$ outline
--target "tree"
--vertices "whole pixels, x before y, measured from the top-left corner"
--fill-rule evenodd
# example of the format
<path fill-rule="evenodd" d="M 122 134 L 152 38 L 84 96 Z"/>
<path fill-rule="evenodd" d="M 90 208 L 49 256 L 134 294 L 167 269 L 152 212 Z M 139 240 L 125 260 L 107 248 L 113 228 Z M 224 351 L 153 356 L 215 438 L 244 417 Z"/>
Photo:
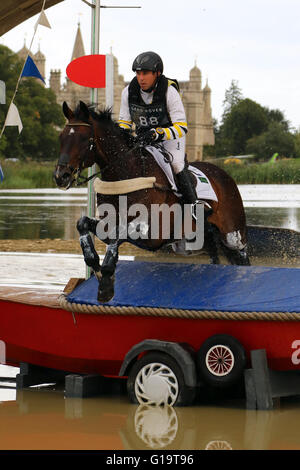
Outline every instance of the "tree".
<path fill-rule="evenodd" d="M 246 151 L 254 154 L 261 159 L 270 159 L 272 155 L 277 151 L 281 156 L 290 157 L 294 156 L 295 148 L 295 144 L 293 135 L 287 131 L 284 124 L 280 122 L 273 121 L 269 123 L 268 129 L 259 136 L 255 136 L 248 140 L 246 146 Z"/>
<path fill-rule="evenodd" d="M 294 148 L 295 156 L 296 158 L 300 158 L 300 129 L 298 129 L 294 134 Z"/>
<path fill-rule="evenodd" d="M 233 107 L 234 106 L 238 104 L 243 98 L 243 96 L 241 90 L 238 86 L 238 81 L 234 80 L 232 80 L 230 86 L 225 92 L 225 98 L 223 102 L 223 109 L 224 109 L 222 117 L 222 122 L 224 122 L 224 120 Z"/>
<path fill-rule="evenodd" d="M 267 115 L 269 122 L 276 122 L 282 124 L 282 125 L 286 131 L 288 131 L 290 127 L 290 125 L 289 121 L 286 120 L 283 112 L 277 109 L 269 109 L 268 107 L 264 107 L 264 109 Z"/>
<path fill-rule="evenodd" d="M 63 114 L 60 107 L 57 103 L 53 91 L 44 87 L 35 78 L 27 78 L 21 80 L 14 102 L 18 109 L 22 121 L 23 127 L 21 134 L 18 133 L 17 127 L 6 127 L 0 142 L 0 156 L 7 158 L 12 157 L 21 159 L 30 158 L 40 160 L 48 160 L 57 158 L 59 147 L 58 137 L 59 131 L 56 129 L 62 127 L 65 121 Z M 3 126 L 9 105 L 16 87 L 17 81 L 23 65 L 18 56 L 5 46 L 0 46 L 0 79 L 6 82 L 7 100 L 6 106 L 0 106 L 0 121 Z"/>
<path fill-rule="evenodd" d="M 245 99 L 240 101 L 232 107 L 231 111 L 227 114 L 221 127 L 222 137 L 224 139 L 228 142 L 228 149 L 231 154 L 241 154 L 245 153 L 246 147 L 246 143 L 251 137 L 260 135 L 262 133 L 267 130 L 268 124 L 268 118 L 266 112 L 262 106 L 255 102 L 249 99 Z"/>

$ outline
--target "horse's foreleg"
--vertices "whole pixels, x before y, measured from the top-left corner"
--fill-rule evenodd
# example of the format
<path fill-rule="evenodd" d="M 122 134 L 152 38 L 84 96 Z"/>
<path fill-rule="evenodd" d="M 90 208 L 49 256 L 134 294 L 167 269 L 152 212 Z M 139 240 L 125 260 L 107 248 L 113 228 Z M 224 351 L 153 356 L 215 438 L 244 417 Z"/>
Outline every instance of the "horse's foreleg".
<path fill-rule="evenodd" d="M 116 241 L 108 245 L 106 253 L 100 269 L 101 269 L 101 276 L 99 279 L 98 296 L 98 300 L 103 302 L 107 302 L 113 298 L 114 294 L 114 275 L 118 259 L 118 251 L 119 247 L 122 242 L 120 240 L 116 240 Z"/>
<path fill-rule="evenodd" d="M 100 276 L 100 262 L 99 257 L 95 249 L 93 241 L 91 236 L 89 232 L 96 234 L 96 228 L 99 221 L 98 219 L 94 219 L 84 216 L 79 219 L 77 223 L 77 229 L 80 235 L 79 239 L 83 254 L 85 263 L 92 268 L 95 274 L 98 279 Z"/>

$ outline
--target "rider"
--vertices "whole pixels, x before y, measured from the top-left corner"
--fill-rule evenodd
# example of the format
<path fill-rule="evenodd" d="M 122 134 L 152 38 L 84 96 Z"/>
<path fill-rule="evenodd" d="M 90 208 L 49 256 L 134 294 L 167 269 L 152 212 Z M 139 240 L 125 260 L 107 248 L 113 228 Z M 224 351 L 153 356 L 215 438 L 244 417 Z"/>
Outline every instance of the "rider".
<path fill-rule="evenodd" d="M 131 131 L 134 122 L 136 128 L 137 138 L 145 145 L 160 142 L 173 158 L 171 163 L 177 180 L 177 185 L 185 203 L 194 205 L 197 201 L 197 195 L 185 162 L 185 136 L 187 132 L 187 125 L 185 111 L 179 93 L 178 81 L 166 78 L 163 74 L 163 62 L 159 55 L 150 51 L 139 54 L 133 62 L 132 69 L 136 75 L 127 87 L 123 90 L 118 124 L 123 130 Z"/>

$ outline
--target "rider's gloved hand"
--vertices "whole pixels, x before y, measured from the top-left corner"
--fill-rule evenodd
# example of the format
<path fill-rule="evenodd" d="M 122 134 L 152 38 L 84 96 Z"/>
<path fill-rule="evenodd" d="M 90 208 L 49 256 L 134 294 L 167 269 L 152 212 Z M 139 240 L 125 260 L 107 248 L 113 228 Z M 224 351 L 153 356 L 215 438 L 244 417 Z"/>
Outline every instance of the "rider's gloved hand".
<path fill-rule="evenodd" d="M 138 135 L 137 140 L 143 144 L 146 145 L 150 145 L 151 143 L 158 142 L 162 140 L 164 136 L 164 132 L 162 128 L 159 128 L 155 129 L 153 128 L 149 130 L 142 134 Z"/>

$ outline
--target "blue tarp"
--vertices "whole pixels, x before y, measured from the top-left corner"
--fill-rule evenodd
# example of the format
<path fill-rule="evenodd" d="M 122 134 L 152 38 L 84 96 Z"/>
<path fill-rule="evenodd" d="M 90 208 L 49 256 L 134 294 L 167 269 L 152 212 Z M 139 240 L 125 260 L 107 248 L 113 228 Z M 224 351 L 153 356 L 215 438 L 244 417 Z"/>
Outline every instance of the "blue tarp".
<path fill-rule="evenodd" d="M 121 261 L 117 264 L 114 299 L 103 305 L 116 306 L 134 306 L 172 308 L 194 310 L 242 311 L 247 312 L 255 311 L 276 312 L 300 312 L 300 269 L 292 268 L 281 268 L 254 266 L 210 265 L 129 261 Z M 71 302 L 84 304 L 101 305 L 97 300 L 97 294 L 98 282 L 93 275 L 76 288 L 67 298 Z"/>

